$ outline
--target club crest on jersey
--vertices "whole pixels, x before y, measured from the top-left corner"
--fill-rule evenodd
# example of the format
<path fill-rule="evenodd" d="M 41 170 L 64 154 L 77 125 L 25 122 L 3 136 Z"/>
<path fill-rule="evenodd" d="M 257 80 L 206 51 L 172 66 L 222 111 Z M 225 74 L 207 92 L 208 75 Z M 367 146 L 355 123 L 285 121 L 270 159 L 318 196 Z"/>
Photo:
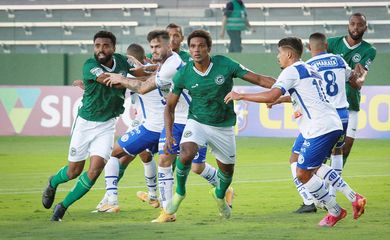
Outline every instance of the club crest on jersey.
<path fill-rule="evenodd" d="M 122 136 L 121 139 L 122 142 L 126 142 L 129 138 L 128 134 L 126 134 Z"/>
<path fill-rule="evenodd" d="M 222 85 L 225 81 L 225 79 L 223 75 L 220 75 L 215 78 L 215 83 L 218 85 Z"/>
<path fill-rule="evenodd" d="M 76 148 L 72 147 L 71 147 L 70 151 L 70 155 L 73 156 L 75 156 L 77 152 Z"/>
<path fill-rule="evenodd" d="M 186 138 L 190 137 L 192 134 L 192 132 L 191 131 L 188 131 L 184 132 L 183 136 Z"/>
<path fill-rule="evenodd" d="M 359 53 L 355 53 L 353 57 L 352 58 L 353 62 L 357 63 L 360 62 L 361 58 L 361 55 Z"/>
<path fill-rule="evenodd" d="M 298 163 L 301 164 L 305 163 L 304 162 L 304 159 L 303 155 L 299 155 L 298 159 Z"/>

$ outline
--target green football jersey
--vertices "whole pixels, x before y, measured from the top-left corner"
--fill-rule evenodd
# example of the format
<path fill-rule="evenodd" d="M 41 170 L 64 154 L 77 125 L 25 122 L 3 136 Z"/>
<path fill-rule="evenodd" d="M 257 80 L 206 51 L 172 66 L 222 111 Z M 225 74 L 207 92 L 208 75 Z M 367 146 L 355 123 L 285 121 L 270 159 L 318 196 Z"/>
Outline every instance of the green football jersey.
<path fill-rule="evenodd" d="M 328 38 L 328 52 L 331 53 L 341 55 L 351 68 L 354 69 L 356 64 L 359 63 L 363 65 L 368 72 L 370 66 L 374 59 L 376 55 L 376 49 L 370 44 L 364 41 L 352 47 L 350 47 L 346 40 L 346 37 L 343 36 L 341 37 Z M 359 90 L 355 89 L 350 86 L 349 81 L 346 84 L 346 90 L 347 98 L 349 105 L 349 109 L 355 111 L 360 111 L 360 100 L 361 98 Z"/>
<path fill-rule="evenodd" d="M 93 58 L 88 59 L 84 64 L 83 69 L 83 81 L 85 88 L 82 100 L 82 106 L 78 112 L 79 116 L 87 120 L 92 121 L 103 122 L 118 116 L 124 112 L 125 89 L 120 89 L 108 87 L 96 81 L 97 77 L 101 74 L 107 72 L 119 73 L 126 76 L 132 66 L 127 62 L 127 58 L 119 54 L 113 54 L 114 61 L 114 65 L 111 70 L 101 64 Z"/>
<path fill-rule="evenodd" d="M 249 71 L 241 65 L 229 58 L 221 55 L 217 55 L 212 57 L 208 70 L 204 73 L 197 71 L 193 61 L 190 62 L 180 69 L 173 79 L 174 85 L 172 92 L 177 95 L 181 94 L 183 89 L 187 89 L 192 99 L 189 108 L 189 119 L 193 119 L 203 124 L 219 127 L 223 127 L 234 126 L 236 122 L 236 115 L 234 111 L 233 101 L 226 105 L 224 102 L 224 97 L 232 90 L 234 77 L 242 78 Z"/>

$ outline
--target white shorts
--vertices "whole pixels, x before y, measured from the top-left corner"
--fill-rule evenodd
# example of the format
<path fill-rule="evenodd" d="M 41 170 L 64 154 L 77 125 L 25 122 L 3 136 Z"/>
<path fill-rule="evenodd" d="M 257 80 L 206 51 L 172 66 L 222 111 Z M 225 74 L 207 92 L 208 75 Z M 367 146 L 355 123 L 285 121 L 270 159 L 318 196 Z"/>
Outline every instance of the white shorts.
<path fill-rule="evenodd" d="M 346 135 L 348 137 L 353 138 L 355 139 L 357 127 L 358 125 L 358 113 L 357 111 L 353 111 L 349 110 L 349 117 L 347 130 Z"/>
<path fill-rule="evenodd" d="M 78 162 L 82 161 L 86 159 L 90 156 L 99 156 L 107 160 L 109 159 L 113 148 L 115 130 L 116 118 L 113 118 L 105 122 L 99 122 L 89 121 L 77 116 L 73 124 L 72 131 L 72 135 L 69 149 L 68 160 L 71 162 Z"/>
<path fill-rule="evenodd" d="M 199 147 L 203 147 L 207 145 L 211 147 L 211 151 L 214 156 L 221 162 L 225 164 L 235 164 L 236 156 L 236 143 L 235 138 L 234 127 L 215 127 L 200 123 L 192 119 L 189 119 L 186 124 L 183 133 L 180 144 L 187 142 L 192 142 L 196 143 Z"/>

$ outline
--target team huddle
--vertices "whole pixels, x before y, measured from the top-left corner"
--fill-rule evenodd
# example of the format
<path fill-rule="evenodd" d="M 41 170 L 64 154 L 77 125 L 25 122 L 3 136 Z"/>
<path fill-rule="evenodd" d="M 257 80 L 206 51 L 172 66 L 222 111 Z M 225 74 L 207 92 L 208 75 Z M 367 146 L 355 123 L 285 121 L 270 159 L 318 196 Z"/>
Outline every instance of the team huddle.
<path fill-rule="evenodd" d="M 52 207 L 58 185 L 80 176 L 75 186 L 62 201 L 55 206 L 51 221 L 61 221 L 69 207 L 88 192 L 104 169 L 106 192 L 94 211 L 110 213 L 119 211 L 118 184 L 130 162 L 138 155 L 143 163 L 147 192 L 137 192 L 137 197 L 155 208 L 161 208 L 160 215 L 151 221 L 157 223 L 172 222 L 176 220 L 176 213 L 186 196 L 186 181 L 190 170 L 204 178 L 213 187 L 211 191 L 221 217 L 228 220 L 231 216 L 234 192 L 231 186 L 236 158 L 236 146 L 234 128 L 236 121 L 233 100 L 242 100 L 267 103 L 269 107 L 282 102 L 292 102 L 300 133 L 294 144 L 290 160 L 294 182 L 304 202 L 298 212 L 317 212 L 317 207 L 326 209 L 328 213 L 320 222 L 320 226 L 331 227 L 347 215 L 347 211 L 336 203 L 336 191 L 340 191 L 352 204 L 354 218 L 358 219 L 364 212 L 367 199 L 351 188 L 341 177 L 343 165 L 343 147 L 348 125 L 349 115 L 346 89 L 350 88 L 359 93 L 370 64 L 375 56 L 375 49 L 368 44 L 364 49 L 367 53 L 360 58 L 364 64 L 357 63 L 353 66 L 338 55 L 326 52 L 331 46 L 332 40 L 321 33 L 313 33 L 308 40 L 312 58 L 305 62 L 300 59 L 304 49 L 301 39 L 293 37 L 281 39 L 278 44 L 278 62 L 283 70 L 277 79 L 252 72 L 230 58 L 220 55 L 210 56 L 212 41 L 209 33 L 203 30 L 195 30 L 187 36 L 189 53 L 179 48 L 184 38 L 181 27 L 170 23 L 165 30 L 152 30 L 147 36 L 151 54 L 147 57 L 143 48 L 137 44 L 131 44 L 127 50 L 128 57 L 115 53 L 116 38 L 111 32 L 101 31 L 94 35 L 94 57 L 87 60 L 83 67 L 83 80 L 79 84 L 84 90 L 82 105 L 73 124 L 67 164 L 51 177 L 42 197 L 43 206 L 48 209 Z M 138 102 L 142 109 L 142 119 L 134 125 L 114 143 L 116 118 L 123 113 L 126 88 L 130 90 L 132 102 Z M 354 51 L 360 46 L 366 26 L 365 15 L 355 14 L 350 17 L 349 37 L 359 42 L 359 46 L 348 49 Z M 234 78 L 239 78 L 269 90 L 265 92 L 252 94 L 232 92 Z M 208 147 L 215 156 L 218 168 L 213 167 L 205 161 Z M 88 156 L 91 162 L 88 171 L 82 172 Z M 331 166 L 324 164 L 332 151 Z M 332 48 L 337 49 L 341 41 L 333 41 Z M 158 153 L 158 168 L 153 158 Z M 343 36 L 340 44 L 349 44 Z M 355 28 L 351 28 L 351 22 L 358 23 Z M 176 180 L 176 189 L 172 188 Z"/>

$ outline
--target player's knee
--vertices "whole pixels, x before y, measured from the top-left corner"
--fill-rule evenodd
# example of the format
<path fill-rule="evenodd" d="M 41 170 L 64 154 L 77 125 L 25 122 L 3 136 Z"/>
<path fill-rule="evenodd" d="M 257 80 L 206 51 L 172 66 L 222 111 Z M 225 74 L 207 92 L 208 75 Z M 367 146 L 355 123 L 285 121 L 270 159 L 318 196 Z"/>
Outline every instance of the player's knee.
<path fill-rule="evenodd" d="M 312 177 L 312 173 L 309 171 L 298 168 L 297 169 L 297 178 L 298 178 L 300 182 L 305 183 L 307 183 L 310 179 Z"/>

